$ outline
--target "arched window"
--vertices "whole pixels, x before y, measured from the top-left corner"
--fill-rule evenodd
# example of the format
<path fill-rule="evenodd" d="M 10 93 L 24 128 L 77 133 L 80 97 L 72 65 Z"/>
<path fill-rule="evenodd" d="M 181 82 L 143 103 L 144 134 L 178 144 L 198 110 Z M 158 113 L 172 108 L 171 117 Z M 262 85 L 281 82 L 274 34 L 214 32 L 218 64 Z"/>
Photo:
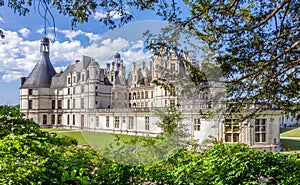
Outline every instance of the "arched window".
<path fill-rule="evenodd" d="M 136 99 L 136 92 L 134 92 L 133 95 L 133 99 Z"/>

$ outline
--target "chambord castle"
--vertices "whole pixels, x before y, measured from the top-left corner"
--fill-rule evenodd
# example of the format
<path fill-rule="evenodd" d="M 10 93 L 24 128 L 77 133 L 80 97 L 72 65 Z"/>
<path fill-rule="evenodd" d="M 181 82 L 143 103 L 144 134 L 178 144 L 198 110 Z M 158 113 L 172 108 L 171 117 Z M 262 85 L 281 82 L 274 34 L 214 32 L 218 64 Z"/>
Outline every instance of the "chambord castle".
<path fill-rule="evenodd" d="M 185 98 L 180 97 L 180 93 L 173 89 L 166 90 L 152 81 L 161 79 L 162 72 L 160 66 L 164 66 L 164 71 L 170 71 L 174 77 L 186 74 L 185 65 L 174 53 L 166 60 L 161 57 L 155 56 L 149 62 L 131 63 L 131 69 L 128 75 L 125 74 L 125 67 L 119 53 L 115 53 L 113 61 L 107 63 L 105 68 L 101 68 L 99 64 L 88 56 L 83 56 L 81 60 L 76 60 L 63 71 L 56 73 L 50 61 L 49 53 L 51 44 L 47 38 L 42 38 L 40 46 L 40 59 L 28 77 L 21 77 L 20 98 L 20 109 L 27 119 L 31 119 L 43 126 L 59 126 L 72 129 L 81 129 L 94 131 L 135 135 L 147 135 L 154 136 L 163 132 L 157 124 L 159 119 L 155 113 L 158 109 L 162 109 L 171 106 L 177 106 L 182 116 L 181 124 L 186 125 L 186 131 L 191 139 L 195 139 L 200 143 L 211 138 L 229 143 L 238 142 L 247 143 L 250 147 L 270 151 L 277 150 L 280 144 L 279 131 L 282 116 L 280 111 L 270 110 L 250 121 L 237 123 L 235 119 L 228 119 L 221 115 L 219 120 L 199 117 L 199 110 L 205 111 L 212 108 L 208 103 L 213 93 L 225 89 L 220 88 L 220 84 L 214 87 L 215 82 L 209 82 L 205 84 L 206 90 Z M 212 106 L 221 106 L 219 103 Z"/>

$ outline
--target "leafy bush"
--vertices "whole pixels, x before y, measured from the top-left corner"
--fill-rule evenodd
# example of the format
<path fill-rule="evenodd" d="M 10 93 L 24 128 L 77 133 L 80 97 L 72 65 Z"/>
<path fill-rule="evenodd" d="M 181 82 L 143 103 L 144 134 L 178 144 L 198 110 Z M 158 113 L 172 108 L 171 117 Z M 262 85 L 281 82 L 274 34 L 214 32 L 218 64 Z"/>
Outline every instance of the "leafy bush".
<path fill-rule="evenodd" d="M 60 138 L 53 134 L 41 131 L 38 125 L 31 121 L 19 117 L 17 112 L 7 114 L 7 106 L 3 112 L 0 108 L 0 184 L 148 184 L 152 183 L 159 184 L 260 184 L 291 184 L 295 185 L 300 184 L 300 163 L 299 156 L 290 154 L 274 153 L 269 153 L 253 150 L 244 144 L 216 144 L 209 150 L 201 153 L 192 151 L 182 148 L 175 148 L 170 150 L 170 144 L 164 142 L 164 139 L 158 139 L 148 138 L 132 140 L 126 143 L 144 147 L 150 151 L 140 149 L 137 154 L 135 148 L 129 148 L 123 144 L 117 143 L 111 145 L 109 150 L 99 151 L 86 147 L 85 148 L 79 147 L 74 139 L 67 137 Z M 150 164 L 148 160 L 162 154 L 165 157 L 160 160 L 155 159 Z M 135 165 L 129 165 L 131 160 L 136 162 Z M 109 157 L 105 152 L 111 152 Z M 144 162 L 134 161 L 136 160 L 145 160 Z"/>

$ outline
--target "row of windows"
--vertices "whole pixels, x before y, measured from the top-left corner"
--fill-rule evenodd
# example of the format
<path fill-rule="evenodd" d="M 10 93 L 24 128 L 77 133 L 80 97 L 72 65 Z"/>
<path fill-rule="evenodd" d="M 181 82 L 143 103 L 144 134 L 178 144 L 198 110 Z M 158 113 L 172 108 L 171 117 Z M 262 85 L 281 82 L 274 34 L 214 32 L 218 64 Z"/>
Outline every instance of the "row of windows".
<path fill-rule="evenodd" d="M 128 129 L 134 129 L 134 118 L 133 116 L 129 116 L 128 119 Z M 120 128 L 120 118 L 119 116 L 115 116 L 114 119 L 114 128 Z M 145 130 L 150 130 L 150 121 L 149 116 L 146 116 L 145 119 Z M 110 117 L 108 116 L 106 116 L 106 127 L 109 128 L 110 126 Z M 126 117 L 124 116 L 122 116 L 122 124 L 126 124 Z M 96 120 L 96 125 L 98 128 L 99 124 L 99 118 L 97 115 Z"/>
<path fill-rule="evenodd" d="M 226 119 L 224 125 L 225 123 L 225 142 L 237 142 L 241 141 L 239 139 L 241 131 L 242 126 L 241 128 L 240 120 L 236 119 Z M 266 119 L 257 119 L 256 118 L 254 127 L 255 137 L 255 142 L 266 142 Z"/>
<path fill-rule="evenodd" d="M 144 91 L 140 92 L 137 92 L 129 93 L 129 100 L 134 99 L 146 99 L 151 98 L 152 100 L 154 96 L 154 92 L 152 91 L 150 91 L 150 95 L 149 97 L 149 92 L 147 91 L 144 92 Z"/>
<path fill-rule="evenodd" d="M 57 124 L 60 125 L 62 124 L 62 115 L 57 115 Z M 42 124 L 44 124 L 44 125 L 48 123 L 48 119 L 46 114 L 44 114 L 43 117 Z M 51 115 L 51 124 L 54 125 L 55 123 L 56 116 L 55 115 Z"/>
<path fill-rule="evenodd" d="M 83 73 L 81 76 L 81 81 L 87 80 L 85 78 L 85 76 Z M 70 84 L 71 84 L 71 77 L 68 77 L 67 79 L 67 83 Z M 73 76 L 73 83 L 76 83 L 76 76 Z M 96 74 L 98 74 L 98 71 L 96 71 Z"/>
<path fill-rule="evenodd" d="M 62 100 L 58 100 L 57 103 L 57 109 L 62 109 Z M 51 108 L 54 109 L 56 108 L 56 100 L 52 100 L 51 104 Z M 83 108 L 84 108 L 85 100 L 84 98 L 81 98 L 80 107 Z M 69 98 L 67 101 L 67 107 L 68 109 L 71 108 L 70 103 L 71 105 L 71 101 Z M 76 104 L 76 99 L 73 99 L 72 106 L 74 109 Z M 29 100 L 29 109 L 32 109 L 32 100 Z M 96 101 L 95 103 L 97 104 L 98 102 Z"/>
<path fill-rule="evenodd" d="M 62 109 L 62 100 L 58 100 L 57 103 L 57 109 Z M 29 100 L 28 103 L 28 109 L 32 109 L 33 107 L 33 100 Z M 54 109 L 56 108 L 56 101 L 54 100 L 52 100 L 51 104 L 51 108 Z M 84 108 L 84 102 L 85 102 L 84 98 L 81 98 L 81 108 Z M 69 110 L 70 106 L 70 100 L 67 100 L 67 107 Z M 77 100 L 73 99 L 73 108 L 75 108 L 76 101 Z M 96 101 L 95 103 L 97 104 L 98 102 Z"/>
<path fill-rule="evenodd" d="M 71 88 L 71 87 L 70 86 L 67 90 L 67 94 L 70 95 L 71 94 L 71 90 L 72 88 L 72 94 L 76 94 L 76 87 Z M 83 93 L 85 92 L 85 87 L 83 86 L 80 87 L 80 92 Z M 95 89 L 96 91 L 98 88 L 98 86 L 96 86 Z"/>

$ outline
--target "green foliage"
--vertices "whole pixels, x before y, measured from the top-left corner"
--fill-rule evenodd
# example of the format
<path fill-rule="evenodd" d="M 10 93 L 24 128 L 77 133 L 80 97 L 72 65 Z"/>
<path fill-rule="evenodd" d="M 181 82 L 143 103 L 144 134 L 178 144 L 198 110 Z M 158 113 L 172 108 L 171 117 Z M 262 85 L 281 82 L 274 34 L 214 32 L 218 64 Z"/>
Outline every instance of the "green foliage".
<path fill-rule="evenodd" d="M 176 107 L 172 106 L 168 107 L 167 106 L 167 110 L 158 110 L 156 113 L 156 114 L 160 119 L 159 123 L 158 121 L 158 126 L 163 130 L 163 134 L 167 136 L 169 136 L 174 133 L 174 130 L 175 132 L 177 128 L 178 130 L 178 125 L 181 119 L 181 113 L 177 111 Z"/>
<path fill-rule="evenodd" d="M 203 152 L 197 152 L 174 146 L 173 140 L 165 138 L 136 137 L 126 143 L 121 143 L 117 141 L 111 145 L 109 149 L 98 151 L 87 147 L 83 148 L 77 146 L 73 139 L 67 138 L 60 138 L 53 134 L 43 132 L 33 122 L 19 118 L 13 117 L 4 112 L 1 116 L 1 124 L 6 123 L 1 128 L 0 151 L 0 184 L 147 184 L 151 183 L 162 184 L 275 184 L 299 184 L 300 180 L 300 160 L 299 155 L 278 153 L 268 153 L 250 149 L 246 144 L 216 144 L 208 150 Z"/>

